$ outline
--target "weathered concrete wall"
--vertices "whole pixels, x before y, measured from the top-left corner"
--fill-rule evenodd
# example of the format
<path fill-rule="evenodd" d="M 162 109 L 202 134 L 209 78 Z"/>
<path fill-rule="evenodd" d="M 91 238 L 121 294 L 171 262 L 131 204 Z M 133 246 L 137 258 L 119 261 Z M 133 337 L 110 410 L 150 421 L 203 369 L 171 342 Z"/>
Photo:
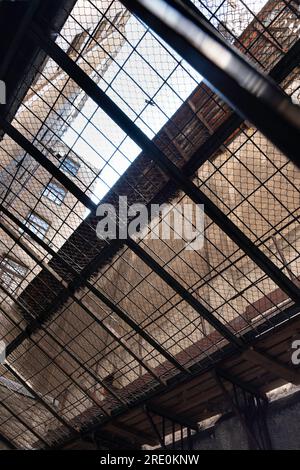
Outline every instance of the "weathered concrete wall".
<path fill-rule="evenodd" d="M 300 391 L 294 394 L 273 402 L 269 406 L 267 416 L 267 420 L 273 449 L 292 450 L 296 450 L 300 449 Z M 232 417 L 219 422 L 209 431 L 205 432 L 194 440 L 194 449 L 201 450 L 245 450 L 249 449 L 247 437 L 244 430 L 239 421 L 236 417 Z"/>

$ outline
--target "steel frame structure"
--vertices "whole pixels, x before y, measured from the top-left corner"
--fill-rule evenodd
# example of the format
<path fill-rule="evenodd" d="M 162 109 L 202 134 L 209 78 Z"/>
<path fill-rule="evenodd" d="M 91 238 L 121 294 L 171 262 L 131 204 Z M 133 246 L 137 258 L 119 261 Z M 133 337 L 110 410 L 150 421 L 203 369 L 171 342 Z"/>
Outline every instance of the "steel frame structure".
<path fill-rule="evenodd" d="M 192 438 L 193 434 L 197 433 L 199 429 L 197 423 L 190 422 L 176 415 L 169 416 L 165 411 L 150 405 L 145 405 L 144 410 L 153 430 L 157 437 L 162 449 L 170 449 L 174 450 L 178 449 L 185 450 L 193 450 L 193 440 Z M 159 422 L 155 422 L 154 417 L 158 418 Z M 180 428 L 176 432 L 176 426 Z"/>
<path fill-rule="evenodd" d="M 168 185 L 174 184 L 197 204 L 204 203 L 209 216 L 228 236 L 294 303 L 294 308 L 298 309 L 300 297 L 298 286 L 257 247 L 204 192 L 190 180 L 194 174 L 242 124 L 244 118 L 249 118 L 299 166 L 295 143 L 299 135 L 299 127 L 296 121 L 299 111 L 271 81 L 258 72 L 226 43 L 195 10 L 191 11 L 178 2 L 168 1 L 170 8 L 175 9 L 180 17 L 192 22 L 197 30 L 229 55 L 230 59 L 253 77 L 254 88 L 238 85 L 236 76 L 232 76 L 227 68 L 222 69 L 205 56 L 205 52 L 173 29 L 171 25 L 166 26 L 162 19 L 146 12 L 145 2 L 133 2 L 123 1 L 125 5 L 139 16 L 178 52 L 189 51 L 192 63 L 236 110 L 240 114 L 232 113 L 200 147 L 181 171 L 163 152 L 96 84 L 53 40 L 45 36 L 38 24 L 33 24 L 29 32 L 30 38 L 36 42 L 86 94 L 118 124 L 122 130 L 148 154 L 169 179 Z M 0 290 L 31 318 L 31 322 L 7 347 L 8 357 L 28 338 L 66 375 L 67 371 L 32 338 L 40 330 L 60 347 L 65 347 L 44 325 L 51 311 L 56 311 L 59 306 L 70 298 L 88 314 L 102 329 L 131 355 L 152 377 L 162 388 L 167 384 L 146 361 L 127 346 L 126 342 L 94 314 L 76 294 L 79 287 L 85 286 L 102 302 L 143 339 L 157 351 L 179 372 L 186 376 L 190 375 L 191 371 L 149 334 L 122 309 L 88 279 L 102 259 L 95 258 L 92 265 L 81 271 L 77 270 L 31 230 L 1 203 L 0 211 L 50 256 L 57 257 L 74 279 L 67 283 L 29 248 L 3 221 L 0 227 L 16 244 L 57 282 L 61 289 L 50 309 L 39 318 L 32 317 L 30 311 L 2 285 Z M 217 331 L 225 338 L 234 350 L 247 351 L 249 342 L 235 334 L 226 326 L 200 301 L 131 237 L 123 242 L 135 254 L 175 292 Z M 30 155 L 43 167 L 81 203 L 95 215 L 96 205 L 87 194 L 17 129 L 0 115 L 0 125 L 4 132 Z M 62 426 L 70 431 L 70 439 L 75 439 L 81 435 L 73 424 L 67 421 L 7 363 L 6 368 Z M 272 70 L 269 75 L 280 84 L 299 64 L 300 46 L 299 40 Z M 127 406 L 126 401 L 110 386 L 87 367 L 68 349 L 66 354 L 114 398 L 123 410 Z M 165 447 L 165 419 L 175 421 L 147 406 L 145 411 L 162 446 Z M 3 402 L 3 407 L 41 442 L 47 448 L 50 444 Z M 109 420 L 109 415 L 96 398 L 75 379 L 71 378 L 72 382 L 99 408 L 102 416 Z M 163 421 L 162 437 L 153 420 L 153 414 L 160 415 Z M 177 421 L 181 426 L 181 439 L 183 443 L 183 426 L 187 427 L 189 436 L 193 425 Z M 264 87 L 264 94 L 257 97 L 254 92 L 257 86 Z M 222 379 L 230 380 L 220 371 L 218 379 L 223 390 Z M 258 447 L 263 448 L 270 445 L 266 436 Z M 13 318 L 1 307 L 1 311 L 18 327 Z M 255 404 L 255 411 L 259 411 L 260 401 Z M 175 446 L 175 434 L 172 430 L 173 444 Z M 284 105 L 283 113 L 278 103 Z M 268 125 L 272 114 L 272 126 Z M 246 428 L 252 430 L 247 421 Z M 239 386 L 231 377 L 234 385 Z M 239 408 L 236 401 L 234 408 Z M 238 412 L 244 413 L 244 408 Z"/>
<path fill-rule="evenodd" d="M 276 283 L 296 302 L 299 302 L 299 289 L 267 258 L 251 241 L 239 228 L 228 219 L 210 199 L 189 180 L 184 177 L 178 169 L 160 150 L 125 114 L 106 94 L 102 92 L 90 78 L 52 41 L 44 37 L 43 33 L 35 27 L 32 32 L 32 38 L 41 45 L 50 57 L 57 62 L 80 87 L 94 100 L 96 104 L 106 112 L 121 129 L 131 137 L 134 142 L 152 156 L 162 170 L 179 185 L 192 200 L 197 204 L 204 204 L 206 208 L 206 212 L 217 225 Z M 7 132 L 12 136 L 13 130 L 6 128 Z M 2 122 L 2 126 L 6 124 Z"/>
<path fill-rule="evenodd" d="M 225 398 L 231 406 L 233 412 L 235 413 L 246 433 L 250 449 L 257 450 L 271 450 L 272 446 L 266 419 L 268 401 L 267 397 L 247 384 L 246 384 L 227 373 L 219 369 L 216 369 L 216 379 Z M 232 394 L 226 387 L 225 383 L 230 383 L 232 386 Z"/>
<path fill-rule="evenodd" d="M 234 49 L 216 32 L 202 15 L 197 14 L 197 9 L 176 0 L 151 2 L 146 0 L 136 2 L 124 1 L 125 5 L 140 17 L 173 47 L 179 54 L 187 54 L 188 60 L 210 83 L 234 109 L 238 111 L 244 118 L 252 122 L 285 153 L 299 166 L 299 157 L 297 151 L 297 143 L 299 139 L 299 110 L 295 108 L 287 97 L 268 78 L 260 73 Z M 283 128 L 290 139 L 284 138 L 282 132 Z M 248 77 L 241 81 L 241 76 Z M 278 131 L 281 137 L 275 135 Z M 251 108 L 255 102 L 255 109 Z"/>
<path fill-rule="evenodd" d="M 18 131 L 3 119 L 0 119 L 2 127 L 7 133 L 14 140 L 29 153 L 43 166 L 65 187 L 81 202 L 90 210 L 95 211 L 96 207 L 84 193 L 60 170 L 36 148 Z M 194 307 L 196 304 L 200 314 L 210 320 L 214 327 L 220 330 L 227 339 L 233 343 L 237 342 L 238 346 L 242 346 L 237 340 L 237 338 L 229 332 L 215 319 L 210 315 L 206 308 L 195 299 L 171 276 L 155 262 L 153 258 L 149 255 L 130 238 L 126 242 L 130 248 L 134 251 L 153 269 L 161 276 L 184 298 L 189 300 Z M 278 285 L 285 286 L 286 292 L 296 301 L 298 301 L 299 291 L 292 285 L 294 284 L 269 261 L 266 266 L 270 265 L 270 270 L 275 271 L 274 277 L 274 281 L 279 278 L 281 282 L 277 281 Z M 239 119 L 235 121 L 235 116 L 232 116 L 224 125 L 227 131 L 225 135 L 230 133 L 240 124 Z M 263 256 L 248 239 L 248 243 L 253 252 L 253 260 L 258 264 L 259 257 L 256 256 L 258 251 L 259 256 Z M 291 51 L 291 57 L 293 60 L 295 52 L 299 54 L 299 43 L 297 43 Z M 220 136 L 212 136 L 211 141 L 217 145 L 220 140 Z M 99 105 L 103 96 L 99 90 L 99 95 L 95 100 Z M 63 67 L 70 63 L 68 58 L 65 54 Z M 24 230 L 30 232 L 25 226 L 18 221 L 18 225 Z M 210 152 L 206 154 L 206 160 L 215 151 L 215 147 Z M 196 153 L 203 156 L 204 152 L 200 150 Z M 36 242 L 41 243 L 38 237 L 34 237 Z M 235 238 L 232 231 L 230 231 L 231 238 Z M 80 70 L 78 66 L 76 72 L 80 74 Z M 224 229 L 224 225 L 220 222 L 221 228 Z M 285 62 L 291 58 L 285 57 Z M 217 132 L 222 134 L 222 128 Z M 45 244 L 42 246 L 49 251 Z M 57 53 L 58 47 L 54 47 Z M 73 74 L 73 78 L 76 78 L 76 74 Z M 108 104 L 112 107 L 112 101 Z M 119 109 L 118 114 L 122 114 Z M 140 132 L 136 128 L 137 134 Z M 161 154 L 159 158 L 164 158 Z M 187 172 L 191 172 L 190 167 Z M 263 262 L 260 267 L 264 267 Z M 91 86 L 92 81 L 88 82 Z M 107 106 L 104 110 L 108 111 Z M 233 126 L 230 125 L 233 120 Z M 114 112 L 112 115 L 115 118 Z M 177 175 L 180 172 L 176 171 Z M 179 179 L 176 179 L 177 184 Z M 215 211 L 218 208 L 214 207 Z M 210 144 L 206 143 L 205 146 Z"/>

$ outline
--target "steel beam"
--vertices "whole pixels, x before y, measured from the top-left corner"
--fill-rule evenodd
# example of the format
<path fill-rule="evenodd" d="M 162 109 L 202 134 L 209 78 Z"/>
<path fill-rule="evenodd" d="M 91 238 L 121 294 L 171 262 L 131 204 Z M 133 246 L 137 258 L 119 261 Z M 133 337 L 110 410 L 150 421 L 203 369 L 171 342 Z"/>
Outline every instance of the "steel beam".
<path fill-rule="evenodd" d="M 242 350 L 245 346 L 241 340 L 234 334 L 220 321 L 200 302 L 172 276 L 146 252 L 136 243 L 130 238 L 129 238 L 124 241 L 130 249 L 162 279 L 185 301 L 195 310 L 198 312 L 201 317 L 205 318 L 207 322 L 211 324 L 219 333 L 231 343 Z"/>
<path fill-rule="evenodd" d="M 204 204 L 207 215 L 268 275 L 288 296 L 296 302 L 300 302 L 300 291 L 282 271 L 258 248 L 254 244 L 199 188 L 186 177 L 176 165 L 167 158 L 154 142 L 149 139 L 128 117 L 98 86 L 65 52 L 50 39 L 45 37 L 42 31 L 36 25 L 30 34 L 47 53 L 94 101 L 100 107 L 121 127 L 123 131 L 129 135 L 160 167 L 167 175 L 175 181 L 196 204 Z"/>
<path fill-rule="evenodd" d="M 268 450 L 272 448 L 269 432 L 266 419 L 266 408 L 268 404 L 268 400 L 266 396 L 263 396 L 254 389 L 241 381 L 237 381 L 235 377 L 231 377 L 230 374 L 223 373 L 220 370 L 216 369 L 215 374 L 215 378 L 226 400 L 239 419 L 247 435 L 250 448 L 264 450 Z M 223 381 L 229 382 L 233 390 L 233 394 L 231 394 L 224 384 Z"/>
<path fill-rule="evenodd" d="M 288 367 L 286 364 L 282 363 L 276 359 L 264 352 L 262 352 L 253 347 L 251 347 L 242 353 L 242 357 L 253 364 L 258 365 L 264 369 L 283 379 L 287 382 L 290 382 L 296 385 L 300 385 L 300 370 L 292 367 Z"/>
<path fill-rule="evenodd" d="M 51 175 L 72 194 L 86 207 L 93 213 L 95 213 L 97 208 L 96 204 L 92 202 L 90 198 L 67 176 L 35 146 L 17 129 L 11 124 L 0 114 L 0 126 L 10 138 L 16 142 L 21 147 L 39 163 Z"/>
<path fill-rule="evenodd" d="M 8 438 L 1 433 L 0 434 L 0 441 L 1 441 L 11 450 L 16 450 L 17 448 Z"/>
<path fill-rule="evenodd" d="M 299 64 L 300 60 L 300 38 L 298 40 L 279 61 L 272 69 L 269 74 L 275 81 L 279 83 L 283 81 Z"/>
<path fill-rule="evenodd" d="M 150 403 L 146 405 L 147 409 L 151 412 L 164 418 L 170 421 L 172 421 L 186 428 L 189 428 L 197 432 L 199 431 L 199 427 L 197 423 L 189 420 L 173 412 L 173 410 L 166 410 L 158 406 L 154 405 Z"/>
<path fill-rule="evenodd" d="M 108 416 L 109 415 L 102 407 L 96 399 L 91 395 L 89 391 L 84 388 L 79 384 L 70 376 L 68 374 L 58 362 L 53 358 L 49 354 L 45 349 L 32 338 L 27 330 L 25 330 L 26 337 L 44 354 L 45 354 L 50 361 L 65 375 L 69 378 L 71 382 L 90 398 L 93 403 L 100 408 L 104 415 Z M 58 346 L 68 353 L 65 349 L 63 345 L 46 329 L 41 326 L 41 330 L 45 333 L 45 335 L 50 337 Z M 20 327 L 10 315 L 0 306 L 0 309 L 4 316 L 17 327 L 20 328 Z M 8 348 L 12 353 L 12 348 L 9 348 L 8 344 Z M 81 364 L 78 360 L 77 362 L 81 367 Z M 7 357 L 10 353 L 8 351 Z"/>
<path fill-rule="evenodd" d="M 200 166 L 206 162 L 220 147 L 243 123 L 244 119 L 234 112 L 233 112 L 201 146 L 198 150 L 196 150 L 184 167 L 184 173 L 190 177 L 198 170 Z M 298 40 L 280 60 L 268 74 L 278 83 L 282 82 L 299 64 L 300 60 L 300 40 Z"/>
<path fill-rule="evenodd" d="M 241 379 L 237 376 L 230 375 L 232 374 L 225 369 L 218 367 L 215 370 L 216 374 L 220 377 L 222 377 L 228 381 L 237 385 L 241 388 L 248 391 L 248 392 L 257 397 L 263 400 L 268 401 L 266 394 L 257 388 L 256 389 L 253 385 L 249 384 Z"/>
<path fill-rule="evenodd" d="M 46 448 L 50 448 L 50 445 L 33 429 L 22 419 L 20 415 L 18 415 L 3 401 L 1 401 L 0 404 L 6 411 L 10 414 L 18 421 L 32 434 L 40 441 L 43 443 Z"/>
<path fill-rule="evenodd" d="M 122 0 L 125 6 L 138 16 L 196 69 L 209 82 L 211 87 L 234 109 L 244 118 L 255 124 L 259 130 L 263 133 L 300 168 L 300 163 L 298 149 L 300 134 L 300 111 L 269 77 L 255 68 L 249 60 L 223 38 L 202 16 L 182 2 L 175 0 L 141 0 L 133 2 L 129 0 Z"/>
<path fill-rule="evenodd" d="M 70 433 L 74 436 L 74 435 L 79 436 L 79 434 L 77 430 L 72 426 L 63 418 L 42 398 L 38 395 L 35 391 L 11 366 L 6 362 L 3 366 L 30 392 L 43 407 L 57 420 L 66 428 L 68 429 Z"/>
<path fill-rule="evenodd" d="M 93 294 L 113 311 L 120 318 L 142 337 L 168 361 L 174 365 L 177 369 L 186 373 L 189 371 L 182 366 L 179 362 L 141 328 L 122 310 L 114 304 L 92 284 L 86 280 L 83 272 L 79 273 L 66 262 L 63 258 L 59 257 L 62 262 L 69 271 L 76 275 L 80 282 L 90 289 Z M 119 338 L 95 315 L 91 311 L 81 300 L 76 297 L 74 293 L 76 280 L 71 282 L 68 287 L 64 287 L 65 295 L 69 296 L 98 324 L 108 333 L 146 370 L 157 380 L 164 385 L 164 383 L 157 375 L 150 366 L 140 359 L 138 355 L 133 352 L 126 344 L 126 343 Z M 0 203 L 0 209 L 7 217 L 27 234 L 40 246 L 53 257 L 60 256 L 54 250 L 39 237 L 35 234 L 23 223 L 12 214 L 4 207 Z M 7 227 L 0 222 L 0 227 L 23 249 L 38 263 L 42 264 L 35 254 L 30 250 L 20 241 L 19 237 L 15 236 Z M 27 336 L 27 332 L 22 332 L 7 348 L 7 352 L 9 353 L 16 349 Z M 44 263 L 42 267 L 48 271 L 50 275 L 54 275 Z M 42 327 L 40 322 L 39 327 Z"/>
<path fill-rule="evenodd" d="M 216 381 L 221 390 L 224 397 L 228 404 L 239 420 L 247 436 L 248 442 L 251 450 L 259 450 L 260 446 L 258 441 L 256 437 L 249 427 L 246 419 L 243 412 L 238 405 L 234 399 L 232 398 L 230 393 L 225 386 L 221 377 L 220 378 L 217 373 L 215 375 Z"/>
<path fill-rule="evenodd" d="M 165 446 L 164 438 L 161 436 L 159 431 L 155 423 L 147 406 L 144 406 L 144 410 L 145 414 L 148 419 L 152 429 L 154 433 L 154 435 L 156 435 L 159 442 L 161 446 L 161 448 L 166 449 L 166 444 Z"/>
<path fill-rule="evenodd" d="M 170 443 L 166 447 L 166 438 L 168 426 L 166 426 L 166 421 L 171 423 L 171 433 L 169 431 L 169 435 L 171 434 L 172 438 L 172 449 L 176 449 L 176 444 L 183 449 L 184 443 L 183 433 L 183 429 L 186 428 L 187 430 L 187 438 L 189 446 L 193 443 L 190 442 L 191 434 L 191 430 L 199 431 L 198 423 L 192 423 L 177 415 L 172 412 L 166 412 L 156 407 L 145 405 L 143 408 L 154 432 L 157 436 L 161 445 L 161 447 L 165 449 L 170 447 Z M 162 419 L 162 436 L 152 416 L 152 414 Z M 180 429 L 180 435 L 181 439 L 176 442 L 176 424 Z"/>
<path fill-rule="evenodd" d="M 273 334 L 274 334 L 274 330 L 281 328 L 283 320 L 291 319 L 300 314 L 299 307 L 294 305 L 279 313 L 272 318 L 274 326 Z M 264 333 L 270 333 L 270 326 L 268 321 L 265 321 L 262 325 L 258 325 L 257 330 L 260 330 L 258 332 L 250 331 L 243 335 L 244 340 L 247 342 L 248 346 L 251 344 L 255 344 L 257 340 L 264 337 Z M 215 367 L 211 362 L 204 358 L 198 364 L 194 377 L 199 377 L 209 371 L 214 373 Z M 166 393 L 172 391 L 179 385 L 185 384 L 191 379 L 181 374 L 181 376 L 177 376 L 175 381 L 169 383 L 164 391 Z M 139 407 L 149 403 L 149 400 L 157 398 L 160 396 L 158 391 L 154 391 L 145 398 L 140 398 L 132 408 L 136 409 Z M 232 358 L 237 351 L 232 347 L 226 346 L 222 348 L 223 358 L 222 365 L 225 358 Z M 122 415 L 121 409 L 115 416 L 107 419 L 101 426 L 105 426 L 114 419 Z M 89 434 L 99 428 L 99 424 L 97 425 L 91 425 L 84 433 L 84 435 Z M 214 365 L 219 361 L 220 363 L 219 355 L 220 351 L 212 354 L 212 359 L 215 358 Z M 75 441 L 74 439 L 68 439 L 65 444 Z"/>

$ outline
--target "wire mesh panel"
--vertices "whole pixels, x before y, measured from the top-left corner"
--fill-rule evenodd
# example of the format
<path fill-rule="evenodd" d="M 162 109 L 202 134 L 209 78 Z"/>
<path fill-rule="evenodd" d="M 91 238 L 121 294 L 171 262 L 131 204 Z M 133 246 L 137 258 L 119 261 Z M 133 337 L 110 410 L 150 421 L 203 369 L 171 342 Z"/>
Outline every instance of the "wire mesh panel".
<path fill-rule="evenodd" d="M 195 0 L 193 2 L 198 9 L 210 22 L 223 37 L 247 55 L 249 59 L 264 69 L 269 70 L 278 60 L 291 46 L 298 39 L 299 33 L 299 4 L 295 1 L 240 0 L 221 0 L 209 1 Z"/>
<path fill-rule="evenodd" d="M 193 241 L 178 233 L 172 219 L 187 205 L 195 214 L 196 204 L 159 169 L 149 153 L 142 150 L 68 75 L 54 60 L 46 56 L 42 66 L 37 68 L 34 83 L 25 83 L 28 91 L 12 123 L 40 152 L 76 186 L 78 197 L 46 168 L 6 134 L 0 143 L 1 236 L 0 241 L 0 295 L 1 335 L 8 347 L 7 367 L 1 364 L 0 389 L 3 410 L 0 426 L 1 432 L 18 447 L 29 448 L 52 446 L 138 401 L 182 371 L 223 358 L 223 346 L 229 343 L 224 331 L 240 339 L 248 331 L 255 333 L 263 322 L 273 327 L 272 317 L 294 302 L 208 215 L 204 214 L 201 244 L 197 249 L 190 249 Z M 201 166 L 197 153 L 232 115 L 232 111 L 187 63 L 118 1 L 78 0 L 56 40 L 57 44 L 130 118 L 182 172 L 193 177 L 193 182 L 295 285 L 299 285 L 299 245 L 298 226 L 299 196 L 298 171 L 292 163 L 249 123 L 239 124 Z M 192 2 L 223 36 L 268 73 L 298 39 L 299 13 L 297 1 L 225 0 Z M 96 230 L 99 219 L 95 213 L 98 202 L 119 206 L 119 196 L 126 197 L 126 209 L 135 203 L 165 203 L 165 211 L 148 219 L 133 242 L 146 256 L 140 256 L 122 240 L 99 239 Z M 280 85 L 299 104 L 299 69 L 295 68 Z M 179 283 L 188 294 L 184 297 L 176 288 Z M 117 210 L 116 219 L 118 226 L 124 222 Z M 175 282 L 169 283 L 161 273 L 167 273 Z M 160 236 L 163 230 L 170 232 L 168 237 Z M 145 261 L 150 254 L 154 265 Z"/>
<path fill-rule="evenodd" d="M 62 438 L 66 438 L 70 436 L 69 432 L 61 426 L 59 422 L 46 410 L 37 402 L 33 396 L 29 394 L 25 394 L 20 383 L 13 374 L 9 373 L 1 366 L 1 425 L 3 429 L 3 433 L 14 443 L 18 446 L 27 448 L 38 447 L 45 447 Z M 52 438 L 44 438 L 50 430 L 54 431 Z M 50 403 L 54 399 L 50 396 L 46 398 Z M 25 369 L 24 373 L 28 378 L 28 382 L 31 383 Z M 12 367 L 14 367 L 14 362 L 12 359 Z"/>

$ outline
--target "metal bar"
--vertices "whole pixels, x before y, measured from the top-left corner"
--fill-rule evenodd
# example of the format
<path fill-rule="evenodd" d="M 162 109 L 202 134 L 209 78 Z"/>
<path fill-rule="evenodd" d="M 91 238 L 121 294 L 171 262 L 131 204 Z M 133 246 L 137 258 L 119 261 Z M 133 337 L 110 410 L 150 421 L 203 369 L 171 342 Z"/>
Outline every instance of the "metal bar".
<path fill-rule="evenodd" d="M 273 321 L 275 326 L 271 333 L 274 334 L 274 330 L 281 328 L 283 320 L 291 319 L 298 315 L 299 315 L 299 306 L 293 305 L 287 308 L 273 317 Z M 200 360 L 198 364 L 200 372 L 196 373 L 195 377 L 199 377 L 208 371 L 212 371 L 214 374 L 214 366 L 210 360 L 208 363 L 207 359 Z M 178 384 L 188 383 L 186 382 L 190 379 L 183 375 L 178 377 L 176 382 L 169 383 L 165 389 L 165 393 L 175 389 Z M 158 398 L 158 392 L 155 392 L 149 396 L 138 399 L 134 406 L 134 409 L 144 405 L 146 400 Z M 265 321 L 259 329 L 260 333 L 259 338 L 263 338 L 265 333 L 270 333 L 269 321 Z M 258 339 L 252 330 L 244 335 L 244 337 L 248 344 L 255 343 Z M 228 344 L 223 350 L 223 360 L 226 358 L 233 357 L 233 355 L 237 350 L 232 347 L 228 348 Z M 95 431 L 100 425 L 91 425 L 88 429 L 84 431 L 83 435 L 89 434 Z M 219 360 L 219 350 L 216 355 L 212 354 L 212 359 Z M 109 418 L 101 425 L 104 426 L 113 419 Z M 114 417 L 114 419 L 122 414 L 122 411 L 118 411 Z M 69 443 L 74 442 L 74 438 L 64 441 L 69 444 Z M 191 436 L 191 430 L 189 426 L 187 429 L 188 436 Z M 188 443 L 192 444 L 192 439 L 188 439 Z"/>
<path fill-rule="evenodd" d="M 175 450 L 175 444 L 176 440 L 175 433 L 175 423 L 176 422 L 172 421 L 172 449 Z"/>
<path fill-rule="evenodd" d="M 272 450 L 272 442 L 268 426 L 266 415 L 266 407 L 258 399 L 258 410 L 260 421 L 260 429 L 262 441 L 263 441 L 264 449 L 271 450 Z"/>
<path fill-rule="evenodd" d="M 126 402 L 114 392 L 114 390 L 110 387 L 89 369 L 81 362 L 77 358 L 72 352 L 65 348 L 65 345 L 56 339 L 48 330 L 43 327 L 41 323 L 38 319 L 33 319 L 39 326 L 39 328 L 43 331 L 57 344 L 82 368 L 98 383 L 108 392 L 116 398 L 120 402 L 123 404 L 126 404 Z M 41 267 L 47 270 L 48 273 L 53 276 L 53 273 L 49 270 L 45 264 L 41 263 L 38 257 L 21 242 L 18 237 L 15 236 L 4 224 L 0 222 L 0 228 L 16 243 L 21 247 L 23 251 L 27 254 Z M 17 299 L 13 295 L 9 293 L 7 289 L 0 285 L 0 289 L 2 289 L 21 309 L 25 310 L 28 315 L 31 316 L 31 312 Z M 16 348 L 14 341 L 13 344 L 9 344 L 6 348 L 6 356 L 10 355 Z M 23 340 L 25 334 L 27 338 L 31 334 L 30 328 L 28 328 L 19 335 Z M 68 288 L 65 287 L 65 289 L 68 293 L 68 295 L 72 295 Z"/>
<path fill-rule="evenodd" d="M 141 328 L 122 310 L 103 294 L 92 284 L 86 281 L 84 273 L 82 271 L 79 275 L 76 270 L 69 265 L 66 261 L 60 258 L 66 267 L 73 273 L 77 275 L 77 279 L 71 282 L 65 290 L 72 298 L 82 308 L 104 329 L 117 341 L 157 380 L 164 385 L 164 383 L 154 372 L 152 368 L 143 361 L 119 338 L 76 297 L 73 292 L 76 288 L 76 284 L 79 280 L 83 282 L 94 294 L 118 316 L 155 349 L 168 361 L 174 365 L 178 369 L 188 374 L 188 370 L 183 366 L 154 339 L 150 336 Z M 40 246 L 53 256 L 58 256 L 58 254 L 47 244 L 39 237 L 30 230 L 25 224 L 20 221 L 4 207 L 0 203 L 0 210 L 35 241 Z M 21 344 L 21 343 L 26 337 L 23 333 L 11 343 L 9 351 L 12 351 Z M 16 243 L 20 244 L 19 238 L 10 233 L 8 234 L 13 237 L 13 238 Z M 43 264 L 43 268 L 47 269 L 47 266 Z M 30 257 L 34 256 L 31 252 Z"/>
<path fill-rule="evenodd" d="M 20 416 L 15 413 L 2 401 L 0 402 L 1 406 L 7 411 L 18 421 L 32 434 L 45 445 L 46 448 L 50 448 L 49 444 L 38 434 L 32 429 L 30 427 Z"/>
<path fill-rule="evenodd" d="M 36 147 L 11 124 L 0 115 L 0 126 L 5 132 L 12 139 L 30 155 L 44 168 L 63 186 L 81 202 L 86 207 L 93 213 L 95 213 L 97 207 L 86 194 L 51 161 Z"/>
<path fill-rule="evenodd" d="M 111 301 L 107 298 L 98 290 L 91 284 L 87 282 L 86 285 L 91 291 L 93 293 L 112 310 L 125 322 L 138 334 L 144 339 L 166 359 L 178 369 L 185 373 L 189 373 L 188 369 L 186 368 L 180 363 L 165 349 L 154 339 L 148 335 L 145 331 L 130 318 L 127 314 Z"/>
<path fill-rule="evenodd" d="M 231 396 L 229 392 L 226 388 L 221 378 L 216 371 L 215 377 L 218 384 L 224 396 L 224 397 L 240 421 L 248 438 L 250 448 L 255 449 L 260 449 L 260 446 L 248 425 L 245 417 L 240 409 L 239 404 L 234 401 Z"/>
<path fill-rule="evenodd" d="M 0 66 L 0 74 L 1 78 L 4 78 L 9 66 L 13 59 L 20 46 L 23 37 L 33 18 L 40 3 L 40 0 L 33 0 L 30 2 L 25 2 L 23 3 L 25 10 L 22 21 L 20 23 L 19 27 L 16 32 L 14 36 L 12 41 L 6 51 L 4 58 L 2 58 Z"/>
<path fill-rule="evenodd" d="M 188 450 L 192 450 L 193 446 L 191 434 L 191 430 L 188 426 L 187 431 L 187 438 Z"/>
<path fill-rule="evenodd" d="M 285 255 L 282 249 L 279 244 L 275 235 L 271 235 L 273 236 L 271 238 L 273 242 L 277 252 L 278 253 L 282 263 L 285 268 L 289 274 L 290 279 L 292 279 L 295 284 L 298 285 L 299 285 L 299 281 L 296 275 L 295 275 L 290 267 Z"/>
<path fill-rule="evenodd" d="M 88 390 L 83 388 L 81 385 L 76 382 L 72 378 L 63 368 L 63 367 L 58 364 L 56 360 L 51 357 L 48 353 L 40 344 L 36 343 L 27 330 L 25 332 L 32 342 L 35 346 L 41 350 L 51 361 L 63 374 L 68 376 L 72 383 L 77 387 L 92 400 L 94 404 L 98 406 L 105 415 L 109 415 L 108 414 L 89 392 Z M 48 336 L 66 352 L 69 353 L 60 342 L 46 329 L 41 326 L 42 331 Z M 20 328 L 19 326 L 4 309 L 0 305 L 0 309 L 5 316 L 16 326 Z M 81 366 L 81 363 L 75 359 L 79 365 Z M 9 351 L 6 355 L 10 355 Z M 69 354 L 71 357 L 73 355 Z M 8 347 L 9 349 L 9 344 Z"/>
<path fill-rule="evenodd" d="M 247 433 L 250 447 L 268 450 L 272 448 L 272 446 L 266 419 L 265 411 L 268 404 L 267 396 L 247 383 L 232 375 L 222 369 L 217 368 L 215 371 L 215 375 L 218 383 L 222 390 L 225 397 L 231 404 L 233 410 L 239 418 Z M 234 400 L 224 385 L 222 378 L 232 385 L 234 394 Z M 240 393 L 241 403 L 239 402 L 239 398 L 238 390 L 243 393 Z"/>
<path fill-rule="evenodd" d="M 46 403 L 44 399 L 39 396 L 32 387 L 28 385 L 20 375 L 7 363 L 5 363 L 4 366 L 33 396 L 40 402 L 43 407 L 47 409 L 47 411 L 65 427 L 71 432 L 71 434 L 78 436 L 80 435 L 76 429 L 74 428 L 63 418 L 50 406 Z"/>
<path fill-rule="evenodd" d="M 269 74 L 275 81 L 279 83 L 285 79 L 293 70 L 295 67 L 299 66 L 300 52 L 300 39 L 299 39 L 280 60 L 272 69 Z"/>
<path fill-rule="evenodd" d="M 91 312 L 81 301 L 74 296 L 71 297 L 75 300 L 79 306 L 89 314 L 92 319 L 96 322 L 115 340 L 139 363 L 141 367 L 142 367 L 154 378 L 162 385 L 165 385 L 165 381 L 158 376 L 152 368 L 148 365 L 146 361 L 141 360 L 139 356 L 131 349 L 126 344 L 121 337 L 119 337 L 108 327 Z"/>
<path fill-rule="evenodd" d="M 300 168 L 298 145 L 300 134 L 300 111 L 274 83 L 271 79 L 254 67 L 247 58 L 223 39 L 205 19 L 183 3 L 176 0 L 140 0 L 136 2 L 126 0 L 122 1 L 126 7 L 138 16 L 196 69 L 210 84 L 213 89 L 232 107 L 240 114 L 254 124 Z"/>
<path fill-rule="evenodd" d="M 162 438 L 153 419 L 149 410 L 147 406 L 144 406 L 144 410 L 147 417 L 149 421 L 154 432 L 157 436 L 161 446 L 164 449 L 166 449 L 166 446 L 164 442 L 164 438 Z"/>
<path fill-rule="evenodd" d="M 218 367 L 217 369 L 216 367 L 216 372 L 219 377 L 222 377 L 228 381 L 237 385 L 242 389 L 246 390 L 247 391 L 253 395 L 267 402 L 267 398 L 266 394 L 262 392 L 258 389 L 256 388 L 252 385 L 245 382 L 238 377 L 232 375 L 227 371 L 224 369 Z"/>
<path fill-rule="evenodd" d="M 172 276 L 158 263 L 136 243 L 130 238 L 129 238 L 124 241 L 130 249 L 136 254 L 159 276 L 176 292 L 204 318 L 225 338 L 230 342 L 242 350 L 245 346 L 242 341 L 238 338 L 225 326 L 202 304 Z"/>
<path fill-rule="evenodd" d="M 158 406 L 150 404 L 148 404 L 147 407 L 148 410 L 157 415 L 163 417 L 168 420 L 171 421 L 175 422 L 183 426 L 183 427 L 192 429 L 196 431 L 199 431 L 197 423 L 187 420 L 183 417 L 178 415 L 172 411 L 166 410 L 163 409 Z"/>
<path fill-rule="evenodd" d="M 95 102 L 100 107 L 145 151 L 154 159 L 163 171 L 178 183 L 178 184 L 195 203 L 200 204 L 204 204 L 208 215 L 263 271 L 291 298 L 296 302 L 300 302 L 300 295 L 299 290 L 283 272 L 258 248 L 253 243 L 202 191 L 185 176 L 178 167 L 169 160 L 159 149 L 154 142 L 149 139 L 128 117 L 98 86 L 65 52 L 50 39 L 45 37 L 42 31 L 35 25 L 34 30 L 30 32 L 31 36 L 36 40 L 47 53 Z"/>

